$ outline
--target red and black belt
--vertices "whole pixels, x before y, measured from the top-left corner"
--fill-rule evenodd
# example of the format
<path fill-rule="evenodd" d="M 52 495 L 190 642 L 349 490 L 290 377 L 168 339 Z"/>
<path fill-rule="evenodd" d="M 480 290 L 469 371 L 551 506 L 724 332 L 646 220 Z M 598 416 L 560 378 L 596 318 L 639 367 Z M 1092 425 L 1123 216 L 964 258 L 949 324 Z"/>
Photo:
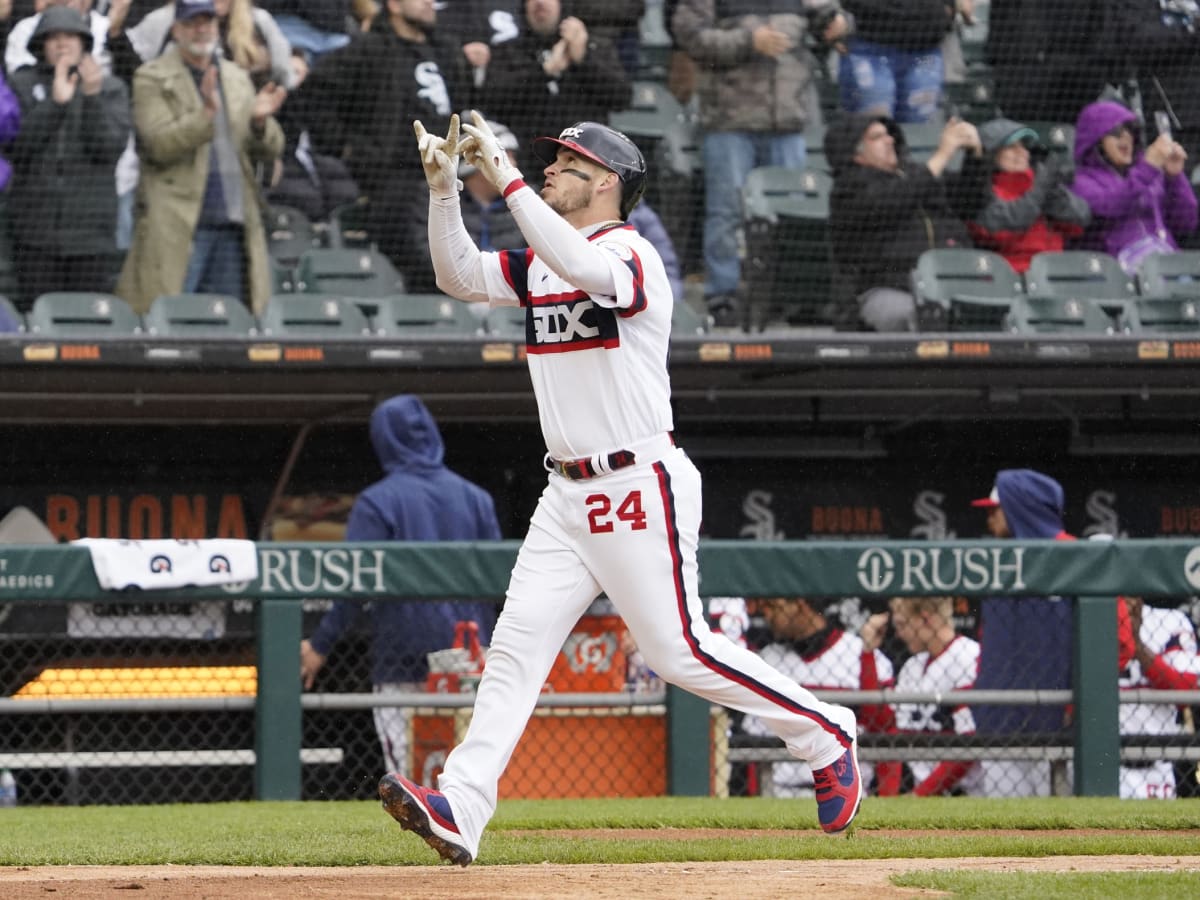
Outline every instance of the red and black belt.
<path fill-rule="evenodd" d="M 562 460 L 551 459 L 550 463 L 555 472 L 570 480 L 584 480 L 634 465 L 636 461 L 636 455 L 630 450 L 619 450 L 609 454 L 604 458 L 608 469 L 598 471 L 589 458 Z"/>

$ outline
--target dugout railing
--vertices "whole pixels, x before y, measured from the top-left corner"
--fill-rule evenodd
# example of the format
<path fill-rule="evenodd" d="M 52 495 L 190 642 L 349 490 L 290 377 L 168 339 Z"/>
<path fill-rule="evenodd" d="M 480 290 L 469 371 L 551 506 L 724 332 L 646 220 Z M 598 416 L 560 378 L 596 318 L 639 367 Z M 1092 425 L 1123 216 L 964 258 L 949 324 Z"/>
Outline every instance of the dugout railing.
<path fill-rule="evenodd" d="M 1116 540 L 1108 542 L 1003 541 L 893 542 L 782 542 L 706 541 L 700 546 L 701 592 L 706 596 L 857 596 L 876 603 L 893 596 L 953 595 L 966 597 L 1052 595 L 1074 597 L 1073 689 L 1068 693 L 1015 691 L 963 697 L 970 701 L 1072 703 L 1073 730 L 1055 742 L 1054 754 L 1074 760 L 1074 794 L 1116 796 L 1119 760 L 1137 755 L 1119 735 L 1118 712 L 1120 702 L 1198 703 L 1200 692 L 1118 692 L 1116 596 L 1185 597 L 1200 592 L 1200 542 L 1185 540 Z M 240 598 L 254 603 L 257 680 L 253 698 L 102 701 L 0 699 L 0 734 L 13 732 L 24 714 L 82 711 L 121 713 L 158 709 L 254 714 L 254 747 L 233 751 L 194 751 L 216 765 L 254 765 L 254 795 L 261 799 L 299 799 L 302 765 L 315 759 L 330 760 L 338 748 L 302 746 L 302 720 L 308 710 L 415 704 L 440 708 L 469 707 L 471 695 L 302 694 L 297 669 L 297 648 L 302 636 L 301 600 L 315 596 L 341 598 L 502 597 L 516 555 L 516 541 L 472 544 L 259 544 L 260 575 L 253 583 L 214 588 L 136 593 L 138 601 L 161 595 L 190 600 Z M 97 584 L 89 553 L 82 547 L 9 545 L 0 549 L 0 604 L 84 602 L 98 604 L 130 602 L 129 592 L 104 592 Z M 696 748 L 711 746 L 711 704 L 670 688 L 657 695 L 587 695 L 586 705 L 662 705 L 666 719 L 667 793 L 704 796 L 712 792 L 712 760 Z M 838 696 L 853 702 L 883 702 L 906 699 L 891 691 Z M 0 764 L 32 763 L 32 754 L 11 754 L 0 744 Z M 777 748 L 742 746 L 742 758 L 768 758 Z M 542 698 L 545 706 L 568 706 L 582 699 L 567 695 Z M 47 759 L 44 764 L 89 764 L 81 749 L 70 759 Z M 961 739 L 949 742 L 967 754 L 987 752 Z M 1179 747 L 1172 758 L 1193 759 L 1194 747 Z M 122 765 L 122 759 L 90 759 L 94 765 Z"/>

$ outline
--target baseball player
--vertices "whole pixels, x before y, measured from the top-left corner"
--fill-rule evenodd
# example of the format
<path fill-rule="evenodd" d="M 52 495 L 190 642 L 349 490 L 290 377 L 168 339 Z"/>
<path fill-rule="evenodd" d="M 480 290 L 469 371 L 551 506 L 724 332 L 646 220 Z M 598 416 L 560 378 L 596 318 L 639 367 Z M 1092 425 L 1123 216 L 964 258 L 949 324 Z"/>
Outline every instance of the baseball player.
<path fill-rule="evenodd" d="M 477 111 L 460 144 L 457 116 L 444 140 L 413 123 L 430 191 L 430 250 L 439 288 L 458 299 L 525 308 L 528 362 L 545 443 L 548 479 L 519 554 L 496 627 L 466 737 L 449 755 L 435 791 L 391 773 L 379 782 L 383 807 L 405 828 L 419 835 L 444 858 L 465 867 L 476 857 L 483 830 L 496 809 L 498 781 L 532 712 L 552 664 L 575 623 L 602 590 L 619 611 L 649 665 L 660 677 L 711 701 L 761 717 L 814 772 L 819 822 L 827 833 L 848 828 L 862 802 L 854 712 L 822 701 L 707 625 L 698 593 L 697 550 L 701 510 L 700 473 L 673 440 L 667 361 L 673 299 L 660 258 L 650 244 L 624 221 L 645 189 L 645 159 L 630 139 L 600 123 L 580 122 L 534 142 L 534 153 L 547 164 L 540 194 L 528 186 Z M 530 247 L 526 250 L 480 253 L 461 224 L 456 173 L 459 153 L 497 185 Z"/>
<path fill-rule="evenodd" d="M 1125 598 L 1134 645 L 1134 656 L 1120 673 L 1120 689 L 1149 688 L 1164 690 L 1195 690 L 1200 676 L 1200 662 L 1195 631 L 1187 614 L 1177 609 L 1164 609 L 1145 605 L 1141 598 Z M 1176 772 L 1170 760 L 1126 760 L 1120 767 L 1120 798 L 1125 799 L 1173 799 L 1176 795 Z M 1174 705 L 1161 703 L 1122 703 L 1119 710 L 1121 734 L 1154 735 L 1182 734 L 1186 730 L 1180 719 L 1180 709 Z"/>
<path fill-rule="evenodd" d="M 770 628 L 772 639 L 757 654 L 773 667 L 807 688 L 818 690 L 875 690 L 893 685 L 892 661 L 876 646 L 868 647 L 862 637 L 844 629 L 823 611 L 825 605 L 803 598 L 764 598 L 753 602 Z M 812 796 L 814 787 L 813 775 L 806 762 L 788 762 L 774 764 L 769 773 L 769 784 L 764 784 L 763 795 L 782 797 Z M 879 717 L 891 711 L 885 706 L 869 705 L 858 710 L 858 725 L 862 732 L 880 731 Z M 742 730 L 749 735 L 764 736 L 770 733 L 766 722 L 748 715 L 742 722 Z M 869 762 L 859 768 L 865 785 L 869 785 L 876 772 Z M 899 781 L 899 768 L 894 766 L 895 780 Z"/>
<path fill-rule="evenodd" d="M 932 694 L 969 689 L 974 685 L 981 646 L 974 640 L 956 633 L 953 622 L 953 597 L 895 597 L 889 601 L 891 625 L 912 654 L 900 669 L 895 685 L 897 691 Z M 982 795 L 982 772 L 979 763 L 967 761 L 948 761 L 916 760 L 909 763 L 917 797 L 954 793 Z M 955 706 L 906 702 L 894 704 L 894 728 L 901 733 L 934 733 L 970 735 L 976 731 L 971 707 L 965 704 Z"/>

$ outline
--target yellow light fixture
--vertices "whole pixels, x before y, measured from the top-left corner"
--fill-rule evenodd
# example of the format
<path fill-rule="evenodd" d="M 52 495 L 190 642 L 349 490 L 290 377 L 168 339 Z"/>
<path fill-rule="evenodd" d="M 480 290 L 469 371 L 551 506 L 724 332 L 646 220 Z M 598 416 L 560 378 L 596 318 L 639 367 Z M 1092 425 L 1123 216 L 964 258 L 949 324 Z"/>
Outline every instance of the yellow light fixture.
<path fill-rule="evenodd" d="M 201 666 L 193 667 L 60 668 L 47 668 L 13 695 L 17 699 L 128 699 L 205 697 L 255 696 L 257 691 L 257 672 L 255 666 Z"/>

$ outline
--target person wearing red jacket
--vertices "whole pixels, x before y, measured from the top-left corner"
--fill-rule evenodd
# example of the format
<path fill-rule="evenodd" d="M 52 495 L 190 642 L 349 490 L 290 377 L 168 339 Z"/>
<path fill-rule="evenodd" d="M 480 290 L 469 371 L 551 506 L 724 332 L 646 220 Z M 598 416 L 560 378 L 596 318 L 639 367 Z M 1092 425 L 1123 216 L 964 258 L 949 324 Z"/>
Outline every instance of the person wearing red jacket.
<path fill-rule="evenodd" d="M 1088 204 L 1068 189 L 1069 175 L 1064 172 L 1064 162 L 1057 154 L 1047 153 L 1034 130 L 1009 119 L 999 118 L 985 123 L 978 128 L 983 155 L 965 158 L 959 182 L 952 194 L 976 246 L 999 252 L 1018 273 L 1028 269 L 1031 257 L 1040 252 L 1057 252 L 1063 250 L 1066 239 L 1081 235 L 1091 216 Z"/>

